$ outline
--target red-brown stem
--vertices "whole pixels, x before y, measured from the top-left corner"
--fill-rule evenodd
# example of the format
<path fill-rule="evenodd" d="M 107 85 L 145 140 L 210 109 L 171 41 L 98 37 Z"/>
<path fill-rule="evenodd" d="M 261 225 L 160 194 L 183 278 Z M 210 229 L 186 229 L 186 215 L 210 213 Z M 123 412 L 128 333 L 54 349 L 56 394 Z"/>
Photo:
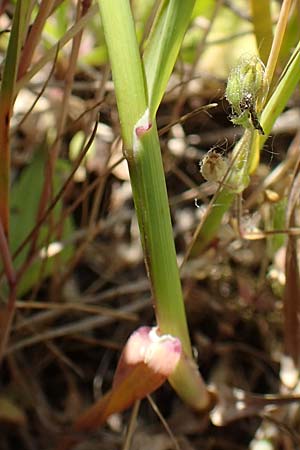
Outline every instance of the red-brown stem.
<path fill-rule="evenodd" d="M 6 96 L 1 98 L 2 102 L 2 106 L 0 109 L 0 131 L 1 153 L 0 178 L 0 221 L 3 228 L 4 233 L 7 239 L 9 234 L 9 197 L 10 163 L 9 136 L 9 129 L 11 113 L 11 108 L 10 99 Z"/>
<path fill-rule="evenodd" d="M 299 269 L 297 257 L 297 237 L 289 236 L 286 251 L 286 261 L 285 265 L 286 279 L 286 283 L 283 300 L 284 322 L 284 336 L 285 350 L 286 354 L 292 358 L 296 367 L 298 367 L 299 363 L 300 333 L 299 328 L 299 316 L 300 306 L 299 302 L 300 288 L 300 284 Z"/>
<path fill-rule="evenodd" d="M 2 225 L 0 221 L 0 250 L 2 258 L 4 269 L 9 286 L 9 291 L 10 289 L 6 310 L 4 314 L 4 318 L 2 328 L 0 335 L 0 362 L 1 364 L 6 347 L 9 337 L 12 323 L 15 311 L 16 299 L 16 277 L 12 262 L 11 254 L 8 246 L 8 242 Z"/>
<path fill-rule="evenodd" d="M 300 278 L 298 257 L 297 250 L 297 237 L 289 235 L 287 240 L 285 267 L 286 281 L 285 289 L 283 298 L 284 314 L 284 337 L 286 354 L 292 358 L 296 367 L 299 366 L 300 332 L 299 320 L 300 304 L 299 295 L 300 297 Z M 293 227 L 296 225 L 295 214 L 299 198 L 300 174 L 298 173 L 294 179 L 290 189 L 286 215 L 287 228 Z M 298 163 L 294 170 L 296 171 L 299 166 Z"/>
<path fill-rule="evenodd" d="M 20 79 L 26 72 L 31 63 L 34 52 L 41 38 L 41 34 L 46 21 L 52 10 L 57 0 L 42 0 L 38 13 L 25 42 L 20 60 L 20 62 L 17 79 Z"/>
<path fill-rule="evenodd" d="M 41 196 L 37 218 L 37 222 L 40 223 L 42 218 L 45 214 L 49 200 L 53 198 L 53 176 L 57 159 L 59 154 L 61 138 L 65 127 L 67 116 L 69 103 L 69 99 L 71 94 L 73 81 L 77 62 L 82 35 L 83 31 L 81 29 L 74 38 L 69 62 L 69 66 L 67 71 L 61 110 L 57 123 L 58 128 L 57 131 L 57 137 L 49 153 L 49 159 L 45 171 L 45 180 L 43 190 Z M 31 242 L 31 246 L 29 251 L 27 260 L 22 269 L 26 266 L 28 262 L 32 260 L 32 255 L 34 255 L 36 248 L 38 233 L 35 233 Z M 83 9 L 81 6 L 81 0 L 78 0 L 77 13 L 75 22 L 77 23 L 83 15 Z M 50 222 L 51 220 L 51 210 L 50 212 Z"/>
<path fill-rule="evenodd" d="M 22 21 L 25 10 L 24 3 L 23 6 L 21 2 L 17 0 L 12 23 L 12 28 L 9 39 L 3 71 L 2 78 L 0 98 L 0 214 L 1 230 L 6 237 L 6 241 L 9 242 L 9 206 L 10 178 L 10 139 L 9 130 L 15 95 L 15 84 L 20 52 L 22 36 L 24 25 Z"/>
<path fill-rule="evenodd" d="M 98 5 L 94 4 L 87 13 L 83 16 L 81 20 L 79 21 L 67 31 L 63 37 L 53 46 L 33 65 L 31 69 L 27 71 L 25 75 L 18 80 L 16 86 L 16 92 L 23 88 L 33 77 L 35 75 L 53 58 L 54 58 L 57 51 L 57 47 L 62 48 L 82 29 L 86 26 L 89 21 L 97 12 L 97 6 Z M 59 4 L 64 0 L 59 0 Z"/>
<path fill-rule="evenodd" d="M 63 99 L 61 113 L 59 118 L 58 127 L 58 136 L 62 135 L 66 125 L 70 99 L 72 91 L 73 84 L 79 53 L 83 32 L 82 28 L 75 36 L 72 42 L 72 47 L 70 56 L 69 63 L 66 75 Z M 87 13 L 89 5 L 82 1 L 83 0 L 78 0 L 77 5 L 77 10 L 75 24 Z M 55 163 L 59 153 L 60 149 L 60 140 L 56 140 L 56 145 L 52 150 L 53 159 L 51 164 L 52 172 L 54 169 Z M 52 292 L 56 293 L 58 281 L 57 276 L 55 276 L 51 279 L 53 280 L 52 287 Z M 57 238 L 60 239 L 62 235 L 63 229 L 63 222 L 61 222 L 61 226 L 57 234 Z M 59 268 L 59 254 L 56 258 L 56 262 L 55 267 Z"/>

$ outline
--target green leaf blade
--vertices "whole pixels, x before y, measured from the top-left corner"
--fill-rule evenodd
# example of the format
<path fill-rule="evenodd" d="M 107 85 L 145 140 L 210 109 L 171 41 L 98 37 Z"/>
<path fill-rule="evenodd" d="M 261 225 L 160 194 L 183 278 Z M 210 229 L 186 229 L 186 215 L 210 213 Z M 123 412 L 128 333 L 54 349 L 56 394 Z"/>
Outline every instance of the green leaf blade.
<path fill-rule="evenodd" d="M 150 117 L 154 118 L 166 88 L 169 79 L 175 64 L 182 42 L 193 12 L 195 0 L 171 0 L 168 2 L 165 1 L 161 8 L 147 42 L 143 58 L 148 89 L 150 108 Z"/>

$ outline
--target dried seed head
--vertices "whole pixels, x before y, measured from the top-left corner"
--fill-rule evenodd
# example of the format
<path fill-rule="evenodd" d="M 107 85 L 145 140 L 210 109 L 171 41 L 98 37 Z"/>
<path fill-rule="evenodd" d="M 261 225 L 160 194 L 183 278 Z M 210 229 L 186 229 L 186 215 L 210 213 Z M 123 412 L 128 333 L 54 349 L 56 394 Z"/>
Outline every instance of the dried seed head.
<path fill-rule="evenodd" d="M 221 182 L 224 178 L 227 172 L 229 167 L 229 163 L 228 159 L 219 153 L 214 149 L 209 150 L 203 158 L 200 163 L 200 171 L 204 179 L 208 181 L 215 182 Z"/>

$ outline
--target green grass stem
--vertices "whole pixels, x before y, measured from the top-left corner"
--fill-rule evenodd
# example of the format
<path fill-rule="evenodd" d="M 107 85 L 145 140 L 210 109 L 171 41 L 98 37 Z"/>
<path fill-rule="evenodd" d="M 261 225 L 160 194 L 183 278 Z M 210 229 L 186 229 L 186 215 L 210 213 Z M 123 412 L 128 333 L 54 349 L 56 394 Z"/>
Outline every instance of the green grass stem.
<path fill-rule="evenodd" d="M 190 364 L 192 353 L 185 313 L 169 208 L 159 141 L 155 119 L 150 120 L 146 82 L 134 27 L 129 0 L 99 0 L 100 12 L 112 69 L 124 145 L 124 152 L 128 162 L 133 193 L 147 269 L 151 282 L 157 320 L 160 331 L 164 334 L 171 334 L 179 338 L 189 360 L 182 359 L 178 367 L 182 376 L 173 377 L 173 387 L 181 397 L 195 408 L 206 408 L 209 402 L 209 398 L 203 382 L 197 370 Z"/>
<path fill-rule="evenodd" d="M 278 84 L 266 105 L 262 113 L 260 120 L 264 130 L 265 130 L 265 135 L 260 137 L 260 147 L 261 149 L 271 131 L 276 119 L 277 119 L 286 106 L 290 98 L 298 84 L 300 79 L 300 40 L 291 56 L 283 74 L 282 74 Z"/>
<path fill-rule="evenodd" d="M 253 166 L 257 166 L 257 159 L 255 155 L 257 151 L 256 142 L 261 150 L 269 135 L 276 120 L 286 106 L 300 79 L 300 41 L 293 53 L 281 78 L 271 97 L 264 108 L 260 118 L 260 122 L 265 132 L 265 135 L 260 135 L 255 131 L 251 138 L 252 140 L 252 149 L 249 155 L 249 159 L 247 162 L 247 170 L 250 175 L 253 171 Z M 211 241 L 216 235 L 224 215 L 229 209 L 234 198 L 233 192 L 230 193 L 230 188 L 226 187 L 226 181 L 213 201 L 210 214 L 206 215 L 197 228 L 193 239 L 187 253 L 192 257 L 196 257 L 200 252 L 204 250 Z M 241 140 L 250 138 L 248 131 L 246 130 Z M 233 153 L 236 154 L 241 142 L 240 140 L 236 146 Z M 234 161 L 232 170 L 234 171 Z M 241 185 L 241 191 L 243 190 Z"/>

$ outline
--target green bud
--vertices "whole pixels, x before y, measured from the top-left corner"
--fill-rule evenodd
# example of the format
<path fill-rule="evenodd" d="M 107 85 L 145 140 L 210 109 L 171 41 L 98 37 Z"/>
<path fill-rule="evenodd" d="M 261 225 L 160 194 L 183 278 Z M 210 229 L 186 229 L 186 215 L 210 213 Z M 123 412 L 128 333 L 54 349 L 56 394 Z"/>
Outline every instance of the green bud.
<path fill-rule="evenodd" d="M 265 68 L 261 60 L 256 56 L 247 57 L 243 56 L 239 60 L 237 65 L 232 69 L 229 75 L 226 91 L 226 97 L 232 108 L 233 113 L 232 122 L 243 126 L 246 128 L 253 128 L 258 129 L 262 134 L 263 132 L 257 117 L 257 113 L 260 112 L 267 93 L 268 87 L 265 78 Z"/>

